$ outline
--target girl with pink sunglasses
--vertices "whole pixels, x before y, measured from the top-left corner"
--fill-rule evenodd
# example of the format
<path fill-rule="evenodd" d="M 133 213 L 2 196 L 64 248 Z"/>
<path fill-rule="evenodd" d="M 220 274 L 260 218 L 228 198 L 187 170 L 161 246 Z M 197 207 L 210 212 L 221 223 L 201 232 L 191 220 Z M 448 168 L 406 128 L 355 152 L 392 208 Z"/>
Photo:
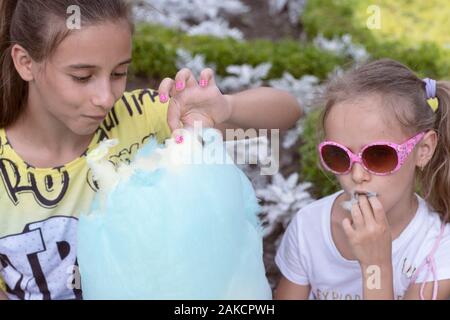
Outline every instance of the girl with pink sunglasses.
<path fill-rule="evenodd" d="M 342 188 L 339 192 L 319 200 L 300 210 L 290 223 L 279 248 L 275 260 L 282 274 L 274 297 L 282 299 L 450 299 L 450 82 L 420 79 L 407 67 L 395 61 L 384 59 L 361 66 L 330 82 L 326 91 L 326 100 L 322 120 L 323 138 L 317 149 L 322 167 L 336 176 Z"/>

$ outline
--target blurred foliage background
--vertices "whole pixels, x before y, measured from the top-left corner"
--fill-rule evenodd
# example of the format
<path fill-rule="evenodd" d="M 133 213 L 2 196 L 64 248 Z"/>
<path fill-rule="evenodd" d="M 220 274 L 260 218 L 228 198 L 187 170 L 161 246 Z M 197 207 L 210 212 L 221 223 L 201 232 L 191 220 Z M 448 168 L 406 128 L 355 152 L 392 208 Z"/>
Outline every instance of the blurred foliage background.
<path fill-rule="evenodd" d="M 180 31 L 146 23 L 139 24 L 134 38 L 134 61 L 132 67 L 132 76 L 153 79 L 161 79 L 167 76 L 173 76 L 176 72 L 177 49 L 184 48 L 194 55 L 199 54 L 204 55 L 206 62 L 215 64 L 218 75 L 227 76 L 227 66 L 247 64 L 255 67 L 268 61 L 273 65 L 265 80 L 280 78 L 285 71 L 297 78 L 307 75 L 314 75 L 323 84 L 336 69 L 345 69 L 359 62 L 350 55 L 323 49 L 315 44 L 315 39 L 320 36 L 326 39 L 338 39 L 343 36 L 350 36 L 353 44 L 363 47 L 372 59 L 391 58 L 400 61 L 416 71 L 419 76 L 440 79 L 449 79 L 450 75 L 450 1 L 446 0 L 392 0 L 308 0 L 299 18 L 297 27 L 302 31 L 299 39 L 281 37 L 275 41 L 268 39 L 237 40 L 230 38 L 219 38 L 207 35 L 197 36 L 190 36 Z M 297 151 L 299 155 L 298 171 L 300 175 L 300 180 L 313 182 L 312 193 L 315 197 L 325 196 L 339 188 L 333 176 L 325 172 L 319 167 L 316 149 L 320 103 L 313 106 L 303 121 Z M 374 13 L 378 9 L 380 21 L 379 28 L 368 28 L 367 22 Z"/>

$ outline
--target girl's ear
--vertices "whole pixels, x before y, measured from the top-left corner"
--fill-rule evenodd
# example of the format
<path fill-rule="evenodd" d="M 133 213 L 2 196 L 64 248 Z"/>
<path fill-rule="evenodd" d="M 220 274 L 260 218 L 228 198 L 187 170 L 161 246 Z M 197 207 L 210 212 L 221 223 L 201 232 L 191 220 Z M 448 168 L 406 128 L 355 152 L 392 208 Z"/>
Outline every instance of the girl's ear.
<path fill-rule="evenodd" d="M 435 151 L 437 144 L 438 140 L 437 133 L 433 130 L 431 130 L 426 133 L 417 147 L 418 149 L 417 153 L 416 164 L 418 167 L 422 168 L 428 164 L 428 163 L 431 159 Z"/>
<path fill-rule="evenodd" d="M 23 80 L 28 82 L 34 80 L 34 77 L 32 71 L 32 67 L 33 61 L 27 51 L 21 45 L 15 44 L 11 50 L 11 54 L 14 65 L 17 71 Z"/>

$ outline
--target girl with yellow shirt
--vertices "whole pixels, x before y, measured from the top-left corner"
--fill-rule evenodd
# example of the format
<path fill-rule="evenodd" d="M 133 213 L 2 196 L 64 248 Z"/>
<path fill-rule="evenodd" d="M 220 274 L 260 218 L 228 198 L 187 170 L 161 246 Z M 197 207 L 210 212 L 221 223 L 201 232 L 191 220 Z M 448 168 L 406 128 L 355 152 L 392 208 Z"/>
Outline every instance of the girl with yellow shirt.
<path fill-rule="evenodd" d="M 131 61 L 133 25 L 129 3 L 124 0 L 60 0 L 56 1 L 34 0 L 0 0 L 0 238 L 0 276 L 3 280 L 0 298 L 19 299 L 82 299 L 82 292 L 67 285 L 67 281 L 76 263 L 76 240 L 77 213 L 90 205 L 97 188 L 85 160 L 86 154 L 104 139 L 117 139 L 121 142 L 112 150 L 109 160 L 115 163 L 129 161 L 147 139 L 155 137 L 162 141 L 170 136 L 171 131 L 182 125 L 190 125 L 198 119 L 203 125 L 221 129 L 232 128 L 251 128 L 286 129 L 293 125 L 300 116 L 301 110 L 293 96 L 275 89 L 259 88 L 232 95 L 223 95 L 215 85 L 212 70 L 204 70 L 197 80 L 188 69 L 181 70 L 174 79 L 164 79 L 158 92 L 148 89 L 125 92 L 128 68 Z M 67 24 L 68 10 L 72 5 L 79 6 L 81 15 L 81 28 L 73 29 Z"/>

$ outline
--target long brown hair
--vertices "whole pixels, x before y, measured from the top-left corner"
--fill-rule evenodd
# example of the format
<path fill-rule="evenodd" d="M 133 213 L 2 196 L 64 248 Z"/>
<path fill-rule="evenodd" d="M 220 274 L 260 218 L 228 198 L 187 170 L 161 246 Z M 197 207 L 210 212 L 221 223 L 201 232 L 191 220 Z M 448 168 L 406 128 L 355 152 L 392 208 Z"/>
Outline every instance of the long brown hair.
<path fill-rule="evenodd" d="M 28 83 L 21 78 L 14 65 L 11 55 L 11 50 L 15 43 L 23 47 L 34 61 L 41 62 L 50 57 L 60 43 L 70 34 L 71 30 L 66 25 L 66 21 L 69 17 L 68 8 L 74 5 L 80 8 L 82 27 L 109 21 L 127 20 L 133 33 L 134 27 L 131 12 L 131 2 L 126 0 L 0 0 L 0 128 L 4 128 L 14 123 L 24 110 L 28 92 Z"/>
<path fill-rule="evenodd" d="M 323 134 L 325 130 L 325 122 L 328 114 L 333 106 L 343 101 L 367 94 L 380 94 L 385 102 L 384 107 L 393 113 L 405 131 L 412 134 L 424 131 L 434 130 L 438 136 L 438 141 L 436 149 L 431 159 L 422 171 L 416 170 L 419 184 L 424 197 L 432 208 L 439 213 L 444 222 L 450 222 L 450 117 L 449 113 L 450 107 L 450 82 L 444 81 L 437 81 L 436 95 L 439 103 L 436 113 L 427 103 L 425 87 L 425 82 L 414 74 L 409 68 L 398 62 L 388 59 L 382 59 L 365 64 L 331 80 L 326 88 L 324 96 L 325 104 L 321 124 Z"/>

